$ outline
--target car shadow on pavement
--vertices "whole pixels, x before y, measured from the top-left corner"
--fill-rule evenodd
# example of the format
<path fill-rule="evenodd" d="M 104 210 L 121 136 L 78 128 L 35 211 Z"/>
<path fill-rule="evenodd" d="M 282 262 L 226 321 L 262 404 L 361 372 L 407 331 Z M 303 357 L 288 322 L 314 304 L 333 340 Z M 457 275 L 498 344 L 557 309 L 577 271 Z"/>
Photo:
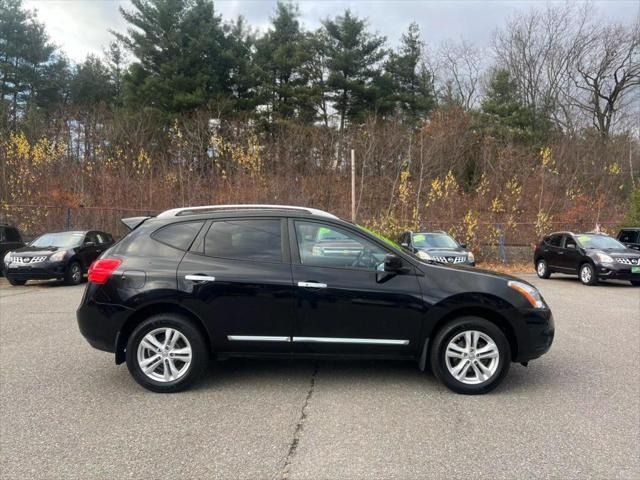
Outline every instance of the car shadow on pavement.
<path fill-rule="evenodd" d="M 593 286 L 588 286 L 584 285 L 585 288 L 599 287 L 628 288 L 636 288 L 630 282 L 621 280 L 609 280 L 603 281 L 601 280 L 597 285 Z M 552 282 L 556 281 L 561 282 L 575 284 L 581 284 L 580 278 L 573 276 L 568 275 L 566 276 L 556 276 L 559 274 L 555 274 L 549 279 L 544 280 L 544 282 Z"/>

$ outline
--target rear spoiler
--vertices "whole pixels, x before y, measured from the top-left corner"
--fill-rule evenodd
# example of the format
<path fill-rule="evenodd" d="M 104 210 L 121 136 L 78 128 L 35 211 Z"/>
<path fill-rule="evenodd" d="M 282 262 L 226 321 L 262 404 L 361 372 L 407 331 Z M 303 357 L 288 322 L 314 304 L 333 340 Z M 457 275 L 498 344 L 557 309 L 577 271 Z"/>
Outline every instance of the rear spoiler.
<path fill-rule="evenodd" d="M 133 217 L 125 218 L 121 219 L 121 221 L 129 230 L 133 230 L 143 223 L 143 222 L 152 217 L 146 216 L 139 216 L 137 217 Z"/>

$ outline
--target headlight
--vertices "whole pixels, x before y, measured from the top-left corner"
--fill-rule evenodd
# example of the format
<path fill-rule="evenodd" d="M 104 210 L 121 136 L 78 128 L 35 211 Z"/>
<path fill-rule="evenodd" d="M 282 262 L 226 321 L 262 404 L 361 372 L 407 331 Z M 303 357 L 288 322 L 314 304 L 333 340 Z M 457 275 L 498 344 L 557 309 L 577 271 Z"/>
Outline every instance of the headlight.
<path fill-rule="evenodd" d="M 423 260 L 431 261 L 433 258 L 430 254 L 421 250 L 418 250 L 418 252 L 416 254 L 417 257 Z"/>
<path fill-rule="evenodd" d="M 516 290 L 524 296 L 531 305 L 535 308 L 542 309 L 546 308 L 543 300 L 538 290 L 524 283 L 516 281 L 509 281 L 508 286 Z"/>
<path fill-rule="evenodd" d="M 61 261 L 63 260 L 66 253 L 65 251 L 60 251 L 56 252 L 49 257 L 49 261 L 58 262 L 56 261 Z"/>
<path fill-rule="evenodd" d="M 610 256 L 604 253 L 597 252 L 595 255 L 598 260 L 603 263 L 613 263 L 614 261 L 614 259 Z"/>
<path fill-rule="evenodd" d="M 7 252 L 5 256 L 4 257 L 4 263 L 6 264 L 10 263 L 10 259 L 11 255 L 12 252 Z"/>
<path fill-rule="evenodd" d="M 467 258 L 468 261 L 471 262 L 475 262 L 475 258 L 472 252 L 469 252 Z"/>

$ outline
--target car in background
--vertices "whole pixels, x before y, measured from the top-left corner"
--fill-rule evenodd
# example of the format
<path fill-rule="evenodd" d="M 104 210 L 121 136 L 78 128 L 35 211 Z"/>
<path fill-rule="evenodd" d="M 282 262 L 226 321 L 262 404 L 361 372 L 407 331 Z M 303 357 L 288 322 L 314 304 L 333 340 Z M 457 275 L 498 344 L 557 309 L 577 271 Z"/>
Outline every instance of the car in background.
<path fill-rule="evenodd" d="M 503 380 L 512 362 L 526 362 L 544 354 L 553 342 L 554 328 L 552 313 L 536 288 L 514 277 L 426 262 L 384 238 L 320 210 L 290 206 L 233 206 L 193 207 L 166 211 L 153 218 L 123 219 L 131 231 L 90 267 L 87 287 L 76 315 L 81 333 L 94 348 L 114 353 L 116 364 L 126 363 L 133 378 L 143 387 L 163 394 L 188 388 L 212 358 L 275 356 L 290 357 L 394 358 L 414 360 L 423 371 L 428 364 L 438 379 L 454 391 L 467 394 L 487 393 Z M 313 249 L 323 243 L 343 242 L 346 255 L 333 248 Z"/>
<path fill-rule="evenodd" d="M 570 232 L 556 232 L 544 237 L 534 250 L 534 264 L 539 278 L 548 279 L 552 273 L 576 274 L 584 285 L 596 285 L 598 281 L 612 279 L 629 281 L 635 286 L 640 286 L 640 252 L 628 248 L 617 240 L 607 235 L 598 233 L 589 233 L 577 234 Z"/>
<path fill-rule="evenodd" d="M 4 258 L 7 252 L 23 247 L 25 245 L 20 232 L 17 228 L 4 223 L 0 223 L 0 258 Z M 0 267 L 0 274 L 3 274 L 3 269 Z"/>
<path fill-rule="evenodd" d="M 407 231 L 402 234 L 399 239 L 399 244 L 404 248 L 417 255 L 424 260 L 430 260 L 435 262 L 447 264 L 475 266 L 475 259 L 473 253 L 466 248 L 466 245 L 459 243 L 444 231 L 420 232 L 415 232 Z"/>
<path fill-rule="evenodd" d="M 622 243 L 629 248 L 637 250 L 640 250 L 640 227 L 635 227 L 631 228 L 624 228 L 620 230 L 617 236 L 617 240 Z"/>
<path fill-rule="evenodd" d="M 92 262 L 97 259 L 99 255 L 114 243 L 113 238 L 110 234 L 99 231 L 68 231 L 62 232 L 47 233 L 37 238 L 24 247 L 15 249 L 6 253 L 3 260 L 5 275 L 11 285 L 23 285 L 29 280 L 62 279 L 69 285 L 76 285 L 80 283 Z"/>

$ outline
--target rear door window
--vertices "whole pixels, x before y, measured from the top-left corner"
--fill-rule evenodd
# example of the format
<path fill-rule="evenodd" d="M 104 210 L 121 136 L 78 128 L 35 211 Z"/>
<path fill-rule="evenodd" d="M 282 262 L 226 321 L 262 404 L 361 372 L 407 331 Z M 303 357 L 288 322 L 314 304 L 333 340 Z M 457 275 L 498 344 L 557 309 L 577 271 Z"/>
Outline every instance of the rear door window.
<path fill-rule="evenodd" d="M 232 259 L 274 262 L 283 262 L 281 219 L 232 219 L 227 220 L 214 221 L 206 235 L 204 249 L 206 256 Z"/>
<path fill-rule="evenodd" d="M 560 247 L 562 242 L 563 235 L 559 234 L 555 234 L 557 235 L 551 235 L 549 238 L 548 244 L 551 246 L 556 247 Z"/>
<path fill-rule="evenodd" d="M 151 236 L 155 240 L 180 250 L 187 251 L 191 245 L 194 239 L 204 224 L 204 221 L 197 221 L 193 222 L 183 222 L 171 224 L 155 231 Z"/>

